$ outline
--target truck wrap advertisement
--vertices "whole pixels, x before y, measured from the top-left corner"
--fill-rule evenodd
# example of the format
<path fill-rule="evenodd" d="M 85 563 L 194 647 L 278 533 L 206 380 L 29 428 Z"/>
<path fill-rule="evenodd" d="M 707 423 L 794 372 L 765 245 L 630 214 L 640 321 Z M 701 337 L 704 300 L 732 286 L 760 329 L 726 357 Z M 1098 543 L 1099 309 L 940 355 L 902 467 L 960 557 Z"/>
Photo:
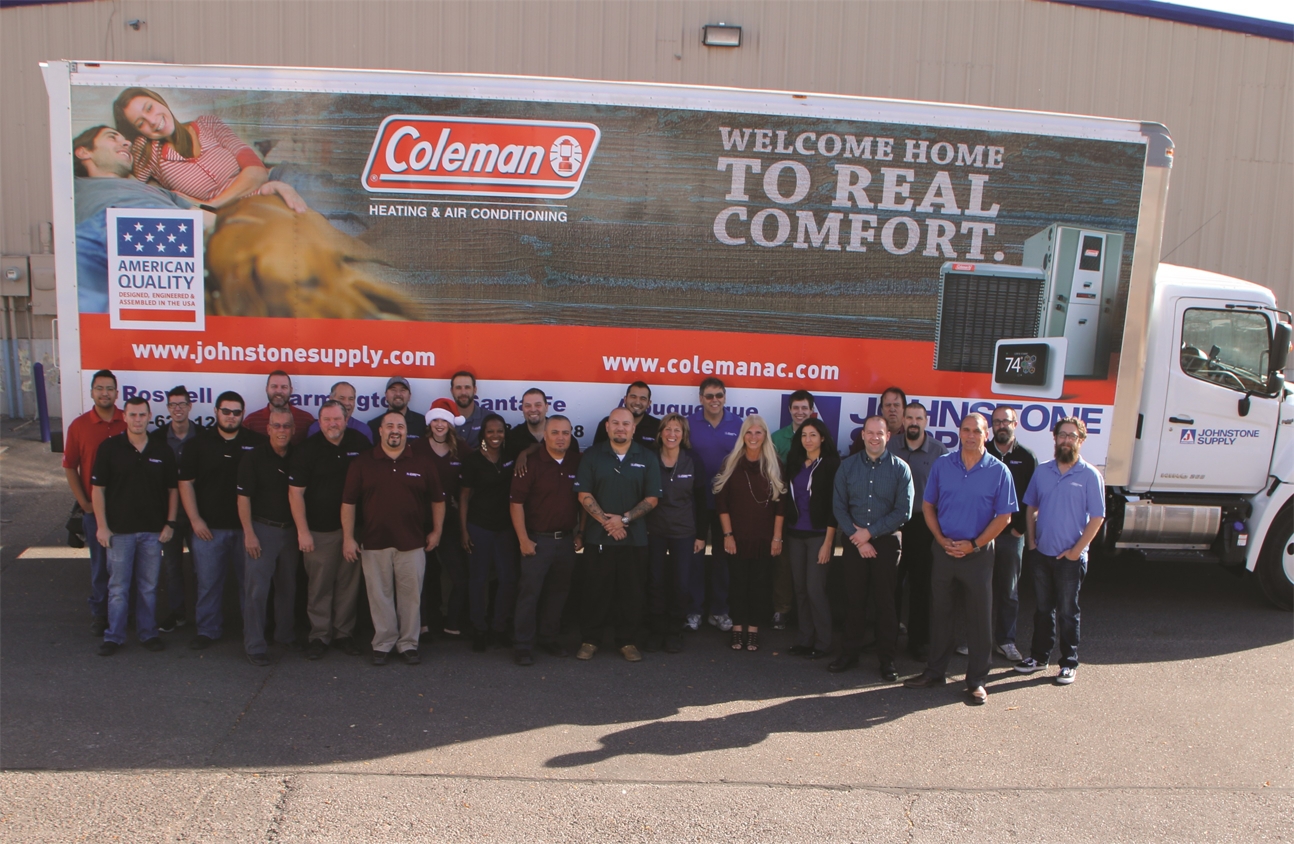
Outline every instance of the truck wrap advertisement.
<path fill-rule="evenodd" d="M 156 396 L 180 382 L 199 398 L 196 416 L 211 415 L 201 398 L 235 388 L 260 407 L 265 373 L 281 368 L 294 375 L 295 401 L 314 413 L 335 380 L 352 381 L 361 397 L 358 418 L 376 416 L 389 375 L 409 377 L 418 411 L 448 392 L 448 378 L 460 368 L 476 372 L 482 404 L 519 423 L 521 392 L 540 385 L 591 441 L 593 425 L 620 401 L 627 383 L 641 378 L 653 387 L 653 414 L 696 408 L 699 380 L 713 374 L 727 383 L 729 408 L 784 425 L 787 393 L 808 388 L 843 446 L 891 384 L 927 405 L 934 434 L 950 444 L 963 414 L 1007 402 L 1020 409 L 1020 441 L 1049 456 L 1051 422 L 1075 414 L 1090 423 L 1086 458 L 1104 461 L 1146 151 L 1140 142 L 885 121 L 883 104 L 871 103 L 876 119 L 795 115 L 788 95 L 785 115 L 615 104 L 593 82 L 586 102 L 436 96 L 436 78 L 427 77 L 426 95 L 105 85 L 73 76 L 71 122 L 82 378 L 106 367 L 118 373 L 123 393 Z"/>

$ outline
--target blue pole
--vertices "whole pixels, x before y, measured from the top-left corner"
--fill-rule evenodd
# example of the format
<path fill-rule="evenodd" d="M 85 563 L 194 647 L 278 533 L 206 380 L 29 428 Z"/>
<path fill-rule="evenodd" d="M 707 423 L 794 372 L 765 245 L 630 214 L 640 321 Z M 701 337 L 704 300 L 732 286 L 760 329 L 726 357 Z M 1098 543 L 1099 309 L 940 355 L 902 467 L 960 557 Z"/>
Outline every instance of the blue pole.
<path fill-rule="evenodd" d="M 50 420 L 46 390 L 43 364 L 35 361 L 33 368 L 34 385 L 40 429 L 40 442 L 45 443 L 50 442 L 51 436 Z"/>

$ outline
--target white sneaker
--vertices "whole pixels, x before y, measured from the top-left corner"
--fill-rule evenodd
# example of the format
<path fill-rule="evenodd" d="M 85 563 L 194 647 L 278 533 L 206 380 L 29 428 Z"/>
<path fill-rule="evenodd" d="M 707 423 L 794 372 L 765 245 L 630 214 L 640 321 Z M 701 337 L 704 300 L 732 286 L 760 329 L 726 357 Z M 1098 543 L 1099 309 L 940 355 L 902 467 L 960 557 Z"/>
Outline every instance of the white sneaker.
<path fill-rule="evenodd" d="M 684 626 L 691 631 L 698 631 L 701 620 L 700 614 L 689 614 Z"/>
<path fill-rule="evenodd" d="M 1058 685 L 1065 685 L 1072 684 L 1076 678 L 1076 667 L 1062 666 L 1060 671 L 1054 682 Z"/>
<path fill-rule="evenodd" d="M 708 623 L 724 632 L 729 632 L 732 628 L 733 622 L 726 613 L 721 615 L 713 615 L 709 616 Z"/>
<path fill-rule="evenodd" d="M 1010 662 L 1015 663 L 1021 662 L 1023 658 L 1014 643 L 1008 643 L 996 646 L 995 650 Z"/>

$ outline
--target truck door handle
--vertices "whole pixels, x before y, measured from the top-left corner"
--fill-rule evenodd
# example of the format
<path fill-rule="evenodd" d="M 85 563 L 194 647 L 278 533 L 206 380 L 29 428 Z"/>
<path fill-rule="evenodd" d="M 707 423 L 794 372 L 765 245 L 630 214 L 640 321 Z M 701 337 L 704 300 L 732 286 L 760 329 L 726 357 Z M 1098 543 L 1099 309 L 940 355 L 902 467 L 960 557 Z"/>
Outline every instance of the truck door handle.
<path fill-rule="evenodd" d="M 1186 425 L 1194 424 L 1194 419 L 1186 417 L 1171 416 L 1168 420 L 1172 423 L 1181 424 L 1188 424 Z"/>

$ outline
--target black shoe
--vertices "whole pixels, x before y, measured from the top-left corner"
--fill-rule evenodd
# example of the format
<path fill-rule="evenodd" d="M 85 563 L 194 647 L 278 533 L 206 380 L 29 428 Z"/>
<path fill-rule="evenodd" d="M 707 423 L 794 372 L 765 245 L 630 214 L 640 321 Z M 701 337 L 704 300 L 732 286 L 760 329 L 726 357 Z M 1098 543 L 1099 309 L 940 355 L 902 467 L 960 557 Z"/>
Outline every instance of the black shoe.
<path fill-rule="evenodd" d="M 362 651 L 357 642 L 351 637 L 344 637 L 333 641 L 332 646 L 341 649 L 346 655 L 353 656 L 361 655 Z"/>
<path fill-rule="evenodd" d="M 255 666 L 262 667 L 270 665 L 270 661 L 266 653 L 262 652 L 258 653 L 250 653 L 246 654 L 246 658 L 249 663 Z"/>
<path fill-rule="evenodd" d="M 321 640 L 317 639 L 311 639 L 306 650 L 306 657 L 310 660 L 318 660 L 324 657 L 327 653 L 328 645 Z"/>
<path fill-rule="evenodd" d="M 486 652 L 489 646 L 489 635 L 483 631 L 473 631 L 472 638 L 472 651 L 478 653 L 482 653 Z"/>
<path fill-rule="evenodd" d="M 200 634 L 191 639 L 188 645 L 189 649 L 196 650 L 203 650 L 207 648 L 215 642 L 215 640 L 202 634 Z"/>
<path fill-rule="evenodd" d="M 546 653 L 557 658 L 566 658 L 570 656 L 570 651 L 558 643 L 540 643 L 539 648 Z"/>
<path fill-rule="evenodd" d="M 185 624 L 186 620 L 182 613 L 172 612 L 158 623 L 157 627 L 160 632 L 166 633 L 173 632 L 176 628 Z"/>
<path fill-rule="evenodd" d="M 673 633 L 665 636 L 663 648 L 665 652 L 669 654 L 675 654 L 680 653 L 683 649 L 683 641 L 680 633 Z"/>
<path fill-rule="evenodd" d="M 104 641 L 100 645 L 96 653 L 101 656 L 112 656 L 120 649 L 120 645 L 114 642 Z"/>
<path fill-rule="evenodd" d="M 859 659 L 858 655 L 854 653 L 843 653 L 827 666 L 828 671 L 834 673 L 840 673 L 857 666 Z"/>
<path fill-rule="evenodd" d="M 375 650 L 372 652 L 371 661 L 374 666 L 382 666 L 386 664 L 390 653 L 389 651 L 381 651 Z"/>
<path fill-rule="evenodd" d="M 93 636 L 98 637 L 102 637 L 108 626 L 108 621 L 106 616 L 92 616 L 91 631 Z"/>
<path fill-rule="evenodd" d="M 517 650 L 514 655 L 514 662 L 519 666 L 529 666 L 534 665 L 535 661 L 531 651 L 527 650 Z"/>
<path fill-rule="evenodd" d="M 159 637 L 155 637 L 142 642 L 141 645 L 145 650 L 152 652 L 159 652 L 165 649 L 165 644 Z"/>
<path fill-rule="evenodd" d="M 787 651 L 789 655 L 802 656 L 808 656 L 813 652 L 814 648 L 811 646 L 798 644 L 791 647 Z"/>
<path fill-rule="evenodd" d="M 880 677 L 887 682 L 895 682 L 898 678 L 892 662 L 886 661 L 880 663 L 879 671 Z"/>
<path fill-rule="evenodd" d="M 417 649 L 411 649 L 401 652 L 401 655 L 407 665 L 420 665 L 421 659 Z"/>
<path fill-rule="evenodd" d="M 805 657 L 810 660 L 816 660 L 830 656 L 830 651 L 821 649 L 813 648 L 809 654 Z"/>
<path fill-rule="evenodd" d="M 458 640 L 462 638 L 462 633 L 460 629 L 448 627 L 444 627 L 441 632 L 441 635 L 451 640 Z"/>
<path fill-rule="evenodd" d="M 905 688 L 920 689 L 937 687 L 945 685 L 946 679 L 944 676 L 931 674 L 927 672 L 923 672 L 922 674 L 904 681 L 903 685 Z"/>

